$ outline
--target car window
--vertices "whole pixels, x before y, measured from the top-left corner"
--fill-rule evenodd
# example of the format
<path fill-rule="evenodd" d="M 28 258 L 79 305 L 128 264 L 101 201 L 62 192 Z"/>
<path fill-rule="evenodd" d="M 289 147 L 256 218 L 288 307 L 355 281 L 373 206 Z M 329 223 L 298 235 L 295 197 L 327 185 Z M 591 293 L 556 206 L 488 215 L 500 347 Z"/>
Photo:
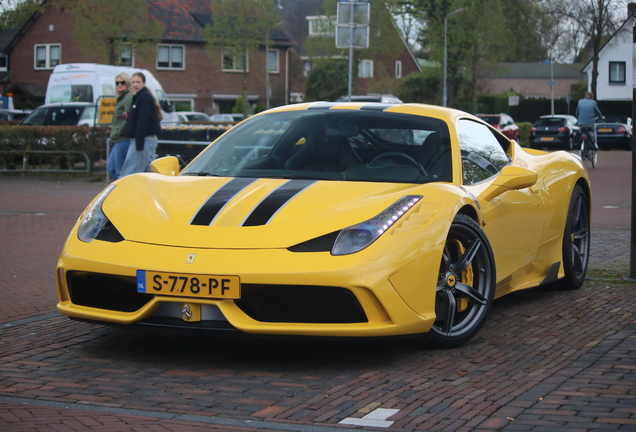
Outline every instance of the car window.
<path fill-rule="evenodd" d="M 21 122 L 21 124 L 26 125 L 44 125 L 46 121 L 47 114 L 50 110 L 47 108 L 36 108 L 30 115 Z"/>
<path fill-rule="evenodd" d="M 50 115 L 48 119 L 47 125 L 74 125 L 78 124 L 79 117 L 81 108 L 77 107 L 56 107 L 50 109 Z"/>
<path fill-rule="evenodd" d="M 483 181 L 496 174 L 509 163 L 509 159 L 502 147 L 500 143 L 490 130 L 484 125 L 468 119 L 462 119 L 457 124 L 458 135 L 460 144 L 464 184 L 473 184 Z"/>
<path fill-rule="evenodd" d="M 0 121 L 7 121 L 9 120 L 9 116 L 8 113 L 0 113 Z"/>
<path fill-rule="evenodd" d="M 482 116 L 484 117 L 480 117 L 483 121 L 493 126 L 496 126 L 499 122 L 499 117 L 497 116 Z"/>
<path fill-rule="evenodd" d="M 87 124 L 85 123 L 92 124 L 95 118 L 96 110 L 95 106 L 90 106 L 85 109 L 84 109 L 81 115 L 78 123 Z"/>
<path fill-rule="evenodd" d="M 565 123 L 565 119 L 559 118 L 540 118 L 535 124 L 535 126 L 563 126 Z"/>
<path fill-rule="evenodd" d="M 361 110 L 309 110 L 284 112 L 251 118 L 234 127 L 209 147 L 183 171 L 181 175 L 204 174 L 223 176 L 258 178 L 279 178 L 335 180 L 370 182 L 418 183 L 436 181 L 451 181 L 450 136 L 445 122 L 438 119 L 412 115 Z"/>

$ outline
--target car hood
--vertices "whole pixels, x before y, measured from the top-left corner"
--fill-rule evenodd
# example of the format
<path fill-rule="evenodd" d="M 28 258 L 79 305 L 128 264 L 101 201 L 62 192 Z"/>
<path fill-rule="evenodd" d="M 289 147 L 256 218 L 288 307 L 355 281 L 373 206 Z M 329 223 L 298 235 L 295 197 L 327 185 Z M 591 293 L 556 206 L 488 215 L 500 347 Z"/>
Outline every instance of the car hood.
<path fill-rule="evenodd" d="M 423 185 L 334 181 L 177 176 L 172 177 L 155 174 L 138 174 L 121 179 L 104 202 L 102 210 L 126 241 L 187 247 L 240 249 L 251 248 L 285 248 L 373 218 L 405 195 L 423 195 L 437 188 L 448 188 L 450 185 L 428 184 Z M 429 203 L 426 213 L 435 212 L 441 207 Z"/>

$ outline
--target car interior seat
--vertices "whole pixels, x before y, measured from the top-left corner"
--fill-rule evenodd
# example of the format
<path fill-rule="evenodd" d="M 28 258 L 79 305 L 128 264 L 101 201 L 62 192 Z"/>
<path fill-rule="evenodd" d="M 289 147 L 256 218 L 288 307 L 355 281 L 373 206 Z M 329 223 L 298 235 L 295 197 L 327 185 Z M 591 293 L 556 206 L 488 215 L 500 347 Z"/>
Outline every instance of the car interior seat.
<path fill-rule="evenodd" d="M 340 135 L 327 135 L 323 128 L 317 128 L 310 133 L 306 141 L 302 146 L 285 164 L 285 169 L 294 170 L 317 171 L 343 171 L 347 168 L 354 165 L 361 164 L 362 162 L 351 146 L 347 137 Z"/>

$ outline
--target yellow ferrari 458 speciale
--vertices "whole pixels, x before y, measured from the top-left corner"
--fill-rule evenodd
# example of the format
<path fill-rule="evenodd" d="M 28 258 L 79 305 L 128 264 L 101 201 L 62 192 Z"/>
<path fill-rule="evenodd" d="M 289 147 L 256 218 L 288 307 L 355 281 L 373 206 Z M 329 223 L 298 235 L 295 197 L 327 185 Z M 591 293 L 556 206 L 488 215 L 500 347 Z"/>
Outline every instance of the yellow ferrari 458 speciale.
<path fill-rule="evenodd" d="M 440 346 L 453 347 L 469 341 L 483 325 L 494 299 L 514 291 L 556 282 L 568 289 L 579 288 L 585 280 L 590 246 L 590 183 L 586 169 L 576 155 L 561 151 L 550 153 L 522 148 L 476 117 L 457 110 L 418 104 L 340 103 L 315 102 L 281 107 L 250 117 L 218 138 L 181 171 L 176 157 L 166 157 L 153 161 L 153 173 L 134 174 L 111 183 L 85 210 L 67 240 L 57 266 L 58 310 L 72 318 L 92 322 L 232 331 L 252 334 L 353 337 L 421 335 Z"/>

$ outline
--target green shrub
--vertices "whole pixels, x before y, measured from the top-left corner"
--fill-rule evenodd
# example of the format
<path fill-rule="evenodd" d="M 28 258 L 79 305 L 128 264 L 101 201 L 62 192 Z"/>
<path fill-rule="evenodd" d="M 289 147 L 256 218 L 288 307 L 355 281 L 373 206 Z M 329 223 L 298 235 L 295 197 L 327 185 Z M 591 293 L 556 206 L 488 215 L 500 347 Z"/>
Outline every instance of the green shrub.
<path fill-rule="evenodd" d="M 517 122 L 516 124 L 519 126 L 520 130 L 519 140 L 519 144 L 523 147 L 530 147 L 530 141 L 529 143 L 530 135 L 530 129 L 532 125 L 532 123 L 528 122 Z"/>

